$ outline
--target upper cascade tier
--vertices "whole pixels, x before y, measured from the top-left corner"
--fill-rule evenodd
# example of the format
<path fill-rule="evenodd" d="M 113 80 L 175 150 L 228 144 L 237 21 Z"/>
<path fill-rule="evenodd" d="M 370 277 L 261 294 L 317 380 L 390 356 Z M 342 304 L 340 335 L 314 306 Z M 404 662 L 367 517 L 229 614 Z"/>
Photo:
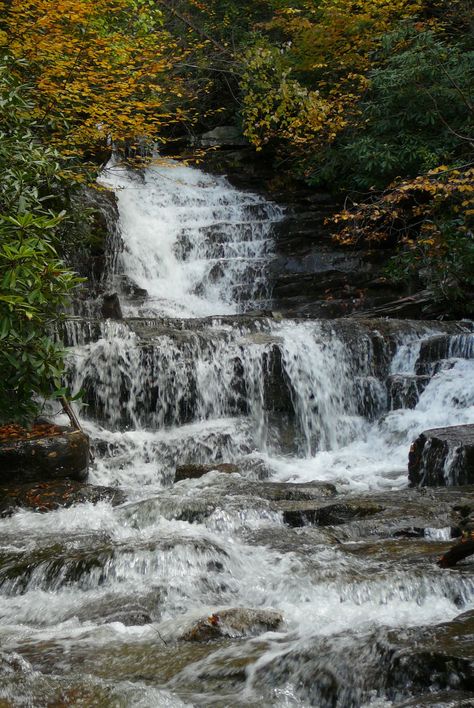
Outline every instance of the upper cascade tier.
<path fill-rule="evenodd" d="M 282 218 L 282 209 L 257 195 L 236 190 L 222 177 L 215 177 L 170 160 L 162 161 L 139 172 L 110 163 L 104 171 L 100 183 L 114 189 L 118 200 L 121 241 L 117 257 L 111 259 L 115 272 L 111 275 L 124 295 L 127 288 L 139 288 L 142 296 L 138 303 L 125 300 L 126 314 L 155 315 L 174 317 L 197 317 L 218 314 L 230 314 L 268 307 L 270 295 L 266 270 L 273 248 L 272 229 L 274 224 Z"/>

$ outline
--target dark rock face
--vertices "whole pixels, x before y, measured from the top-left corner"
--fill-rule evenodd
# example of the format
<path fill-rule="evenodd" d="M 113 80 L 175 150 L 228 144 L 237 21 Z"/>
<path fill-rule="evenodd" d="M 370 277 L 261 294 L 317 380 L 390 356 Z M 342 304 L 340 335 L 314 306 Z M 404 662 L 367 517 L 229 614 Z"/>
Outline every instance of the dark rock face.
<path fill-rule="evenodd" d="M 82 286 L 79 297 L 75 303 L 75 309 L 79 315 L 82 310 L 82 301 L 96 296 L 103 289 L 105 271 L 114 257 L 113 253 L 118 249 L 118 244 L 120 239 L 118 231 L 118 215 L 117 200 L 113 192 L 102 188 L 84 187 L 75 198 L 78 211 L 85 209 L 90 210 L 92 217 L 91 223 L 84 226 L 85 231 L 83 235 L 82 246 L 77 252 L 69 254 L 69 260 L 74 270 L 87 279 L 87 283 Z"/>
<path fill-rule="evenodd" d="M 305 526 L 310 524 L 314 524 L 318 526 L 328 526 L 344 524 L 356 520 L 373 516 L 383 511 L 383 507 L 379 504 L 364 500 L 351 501 L 353 500 L 324 506 L 298 502 L 292 502 L 281 506 L 285 523 L 293 527 Z"/>
<path fill-rule="evenodd" d="M 105 295 L 103 297 L 102 308 L 101 313 L 103 318 L 108 319 L 113 319 L 118 320 L 122 319 L 122 312 L 119 297 L 117 292 L 103 294 Z"/>
<path fill-rule="evenodd" d="M 416 407 L 420 396 L 430 381 L 430 376 L 393 375 L 388 377 L 387 384 L 390 408 L 391 410 L 404 409 L 408 408 L 413 409 Z"/>
<path fill-rule="evenodd" d="M 239 473 L 239 469 L 237 465 L 230 463 L 218 463 L 214 464 L 189 464 L 178 466 L 175 475 L 175 482 L 176 482 L 186 479 L 197 479 L 214 470 L 224 473 Z"/>
<path fill-rule="evenodd" d="M 28 440 L 0 441 L 0 484 L 19 483 L 53 480 L 67 478 L 83 481 L 87 478 L 89 457 L 89 437 L 81 431 L 66 429 L 59 435 Z"/>
<path fill-rule="evenodd" d="M 452 486 L 465 485 L 474 483 L 474 425 L 464 425 L 430 430 L 423 432 L 412 445 L 409 455 L 409 479 L 412 486 Z"/>
<path fill-rule="evenodd" d="M 427 338 L 421 344 L 420 351 L 416 365 L 416 373 L 419 375 L 434 375 L 443 365 L 443 361 L 454 358 L 459 358 L 470 359 L 474 358 L 474 338 L 470 332 L 465 334 L 451 335 L 443 334 Z"/>
<path fill-rule="evenodd" d="M 402 685 L 408 685 L 412 691 L 422 690 L 431 685 L 444 690 L 451 688 L 468 691 L 474 690 L 474 613 L 470 611 L 459 616 L 452 621 L 422 630 L 410 630 L 408 638 L 413 640 L 404 646 L 403 636 L 398 640 L 402 646 L 393 654 L 390 676 L 390 682 L 397 688 Z"/>
<path fill-rule="evenodd" d="M 126 495 L 118 489 L 109 487 L 89 485 L 70 480 L 59 480 L 50 482 L 38 482 L 29 484 L 4 486 L 0 487 L 0 516 L 8 515 L 18 508 L 24 508 L 42 512 L 46 512 L 84 502 L 95 503 L 102 501 L 110 501 L 114 506 L 123 503 L 126 499 Z"/>
<path fill-rule="evenodd" d="M 332 240 L 334 228 L 329 219 L 339 208 L 330 195 L 318 194 L 318 199 L 308 204 L 290 203 L 284 220 L 275 226 L 275 257 L 270 265 L 270 277 L 273 283 L 273 308 L 288 315 L 324 318 L 338 317 L 380 306 L 405 294 L 399 285 L 389 281 L 384 274 L 383 268 L 387 253 L 342 247 Z M 403 316 L 418 315 L 416 311 L 402 314 Z"/>

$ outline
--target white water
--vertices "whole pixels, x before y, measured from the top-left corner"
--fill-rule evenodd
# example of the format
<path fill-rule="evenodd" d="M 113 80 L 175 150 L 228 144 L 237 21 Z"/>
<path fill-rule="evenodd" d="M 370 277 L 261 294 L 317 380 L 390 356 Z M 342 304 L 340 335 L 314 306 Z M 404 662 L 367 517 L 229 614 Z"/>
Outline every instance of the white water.
<path fill-rule="evenodd" d="M 406 484 L 407 451 L 412 440 L 424 429 L 474 421 L 474 362 L 466 348 L 452 346 L 448 363 L 431 378 L 414 409 L 390 410 L 387 375 L 414 376 L 419 358 L 420 338 L 435 334 L 437 325 L 400 330 L 395 349 L 384 345 L 385 364 L 377 366 L 374 343 L 382 338 L 365 324 L 353 324 L 349 340 L 343 324 L 303 321 L 216 319 L 205 322 L 161 319 L 102 324 L 97 337 L 86 327 L 76 329 L 70 375 L 75 387 L 85 387 L 88 405 L 80 413 L 99 451 L 90 482 L 124 487 L 130 501 L 114 510 L 108 503 L 87 504 L 43 515 L 23 511 L 0 521 L 1 553 L 0 640 L 2 645 L 0 698 L 19 700 L 12 705 L 45 705 L 65 695 L 65 705 L 143 706 L 220 705 L 326 706 L 324 693 L 316 693 L 314 677 L 331 669 L 346 687 L 340 690 L 337 706 L 380 705 L 364 683 L 365 667 L 378 658 L 374 647 L 388 629 L 443 622 L 474 606 L 473 576 L 440 571 L 429 556 L 403 557 L 397 565 L 381 544 L 377 555 L 357 555 L 359 544 L 379 542 L 363 526 L 354 528 L 348 544 L 339 545 L 325 528 L 290 529 L 255 480 L 335 483 L 340 492 L 402 489 Z M 164 165 L 135 178 L 116 168 L 105 177 L 118 190 L 123 244 L 118 270 L 150 294 L 142 303 L 124 300 L 126 312 L 151 317 L 219 315 L 269 303 L 265 282 L 252 290 L 251 262 L 256 259 L 262 280 L 271 250 L 271 224 L 282 213 L 258 197 L 233 191 L 226 182 L 188 168 Z M 227 607 L 273 608 L 285 618 L 279 630 L 252 638 L 191 646 L 178 638 L 194 621 Z M 171 485 L 177 464 L 215 461 L 237 461 L 244 477 L 215 473 Z M 215 240 L 230 244 L 224 273 L 211 282 Z M 433 544 L 433 557 L 447 530 L 432 519 L 424 542 Z M 150 616 L 146 624 L 123 622 L 130 603 Z M 248 300 L 239 300 L 243 282 Z"/>
<path fill-rule="evenodd" d="M 268 289 L 264 266 L 272 249 L 271 229 L 273 223 L 281 219 L 282 210 L 253 194 L 243 194 L 232 188 L 224 178 L 211 176 L 168 160 L 149 168 L 139 176 L 111 163 L 106 169 L 101 182 L 116 191 L 120 212 L 120 225 L 124 247 L 117 261 L 117 270 L 148 293 L 146 305 L 140 310 L 140 314 L 157 314 L 173 317 L 193 317 L 233 313 L 254 307 L 256 297 L 268 300 Z"/>

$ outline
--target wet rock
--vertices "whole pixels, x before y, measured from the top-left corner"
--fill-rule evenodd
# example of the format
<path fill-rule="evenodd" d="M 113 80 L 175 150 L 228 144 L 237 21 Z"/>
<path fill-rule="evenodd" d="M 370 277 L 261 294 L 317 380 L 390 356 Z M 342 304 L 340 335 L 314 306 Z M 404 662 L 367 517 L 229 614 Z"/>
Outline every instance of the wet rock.
<path fill-rule="evenodd" d="M 472 693 L 463 691 L 448 691 L 439 692 L 422 694 L 406 701 L 404 700 L 399 703 L 393 704 L 393 708 L 472 708 L 473 702 Z"/>
<path fill-rule="evenodd" d="M 202 134 L 198 140 L 198 144 L 203 147 L 244 147 L 248 145 L 248 142 L 242 134 L 241 130 L 234 126 L 218 126 L 212 130 Z"/>
<path fill-rule="evenodd" d="M 187 479 L 197 479 L 212 471 L 217 471 L 223 473 L 239 473 L 239 467 L 232 463 L 212 463 L 208 464 L 189 464 L 178 466 L 176 470 L 174 482 L 178 482 Z"/>
<path fill-rule="evenodd" d="M 367 706 L 372 705 L 375 697 L 377 705 L 406 706 L 434 706 L 439 704 L 415 700 L 417 696 L 444 692 L 453 699 L 448 705 L 452 708 L 458 705 L 455 701 L 457 696 L 464 696 L 474 688 L 474 638 L 471 612 L 469 617 L 459 618 L 449 623 L 432 627 L 389 630 L 383 627 L 366 632 L 360 630 L 326 637 L 314 637 L 303 646 L 293 647 L 257 667 L 254 676 L 261 686 L 282 687 L 290 682 L 303 705 L 312 705 L 324 708 Z"/>
<path fill-rule="evenodd" d="M 45 512 L 67 507 L 80 503 L 96 503 L 100 501 L 110 501 L 113 507 L 126 501 L 126 496 L 120 489 L 103 486 L 90 485 L 70 480 L 57 480 L 49 482 L 39 482 L 21 485 L 10 485 L 0 487 L 0 516 L 6 516 L 19 508 L 29 509 L 41 512 Z"/>
<path fill-rule="evenodd" d="M 272 475 L 273 471 L 272 467 L 265 461 L 261 459 L 250 457 L 243 457 L 238 460 L 237 465 L 243 477 L 250 480 L 255 480 L 262 481 L 267 479 Z"/>
<path fill-rule="evenodd" d="M 262 369 L 264 373 L 264 379 L 263 383 L 264 391 L 264 407 L 266 411 L 273 412 L 293 414 L 292 390 L 283 366 L 281 350 L 275 344 L 271 349 L 263 354 L 262 361 Z"/>
<path fill-rule="evenodd" d="M 408 474 L 411 486 L 454 486 L 465 485 L 474 483 L 474 425 L 462 425 L 424 431 L 412 444 L 409 455 Z"/>
<path fill-rule="evenodd" d="M 119 622 L 126 626 L 140 626 L 151 623 L 156 617 L 149 606 L 149 601 L 144 603 L 132 601 L 125 596 L 117 596 L 110 595 L 89 603 L 83 606 L 73 614 L 81 621 L 92 622 L 99 624 L 106 624 L 114 622 Z"/>
<path fill-rule="evenodd" d="M 459 616 L 452 621 L 430 628 L 410 631 L 408 636 L 401 636 L 396 639 L 402 646 L 394 653 L 389 677 L 391 685 L 398 688 L 403 687 L 412 691 L 434 687 L 440 690 L 450 689 L 474 691 L 474 612 L 470 611 Z"/>
<path fill-rule="evenodd" d="M 103 299 L 101 312 L 103 319 L 108 319 L 121 320 L 123 316 L 122 313 L 119 297 L 117 293 L 113 292 L 114 293 L 107 293 L 103 295 Z"/>
<path fill-rule="evenodd" d="M 95 298 L 102 289 L 104 284 L 104 275 L 112 244 L 118 244 L 120 240 L 118 225 L 119 218 L 117 200 L 113 191 L 96 186 L 82 186 L 72 197 L 73 206 L 81 213 L 85 210 L 89 213 L 90 218 L 83 224 L 84 232 L 81 236 L 81 243 L 67 255 L 72 268 L 88 280 L 82 285 L 78 297 L 90 296 Z M 77 296 L 74 303 L 76 312 L 81 307 Z M 90 312 L 90 301 L 86 306 L 86 311 Z"/>
<path fill-rule="evenodd" d="M 330 483 L 316 481 L 307 483 L 276 483 L 272 482 L 262 483 L 254 483 L 250 486 L 248 491 L 254 496 L 258 496 L 263 499 L 276 502 L 281 501 L 305 501 L 329 498 L 336 495 L 336 487 Z"/>
<path fill-rule="evenodd" d="M 319 526 L 327 526 L 345 524 L 354 520 L 373 516 L 383 511 L 383 507 L 375 502 L 360 500 L 348 500 L 343 502 L 323 506 L 300 502 L 294 502 L 280 503 L 279 508 L 283 513 L 283 518 L 286 523 L 293 527 L 303 526 L 313 524 Z"/>
<path fill-rule="evenodd" d="M 282 615 L 278 612 L 266 610 L 258 610 L 243 608 L 236 608 L 219 611 L 205 618 L 198 620 L 193 626 L 181 636 L 182 641 L 203 642 L 224 637 L 230 637 L 234 638 L 251 635 L 256 635 L 268 631 L 277 630 L 283 620 Z"/>
<path fill-rule="evenodd" d="M 434 373 L 433 368 L 439 361 L 454 358 L 459 358 L 470 359 L 474 358 L 474 334 L 466 332 L 459 334 L 441 334 L 427 338 L 421 343 L 420 350 L 416 364 L 416 374 Z"/>
<path fill-rule="evenodd" d="M 53 587 L 56 591 L 61 587 L 77 583 L 88 583 L 93 576 L 95 585 L 104 583 L 107 575 L 104 569 L 114 556 L 114 550 L 111 544 L 95 548 L 89 548 L 67 549 L 58 543 L 49 547 L 19 552 L 7 552 L 0 555 L 0 585 L 2 592 L 12 595 L 25 593 L 30 586 L 30 582 L 34 582 L 35 588 L 50 591 Z"/>
<path fill-rule="evenodd" d="M 119 291 L 127 296 L 131 299 L 135 301 L 141 301 L 145 300 L 148 296 L 148 291 L 145 289 L 137 285 L 134 281 L 124 274 L 120 274 L 115 276 L 114 282 L 118 283 Z"/>
<path fill-rule="evenodd" d="M 388 378 L 387 382 L 389 397 L 390 410 L 405 409 L 414 409 L 419 401 L 420 396 L 430 381 L 430 376 L 393 375 Z"/>
<path fill-rule="evenodd" d="M 80 430 L 65 429 L 60 434 L 41 438 L 17 440 L 6 440 L 0 442 L 0 484 L 33 482 L 67 478 L 79 481 L 83 481 L 87 478 L 89 458 L 89 437 Z"/>

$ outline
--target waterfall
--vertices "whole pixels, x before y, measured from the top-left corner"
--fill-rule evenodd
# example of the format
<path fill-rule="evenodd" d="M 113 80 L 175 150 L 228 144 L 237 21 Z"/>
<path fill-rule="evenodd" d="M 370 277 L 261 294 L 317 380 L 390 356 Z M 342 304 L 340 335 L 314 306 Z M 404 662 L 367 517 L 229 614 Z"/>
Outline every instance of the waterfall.
<path fill-rule="evenodd" d="M 412 440 L 424 429 L 474 421 L 474 335 L 441 324 L 391 321 L 284 319 L 273 313 L 268 274 L 274 252 L 273 229 L 285 210 L 255 194 L 236 190 L 224 179 L 166 160 L 137 173 L 111 163 L 100 180 L 117 194 L 120 218 L 106 280 L 118 290 L 125 315 L 123 321 L 72 320 L 66 324 L 69 386 L 84 391 L 78 414 L 92 441 L 96 459 L 90 473 L 91 483 L 122 487 L 128 501 L 114 509 L 109 502 L 87 503 L 45 514 L 22 511 L 0 520 L 0 700 L 9 705 L 212 706 L 247 705 L 388 708 L 439 690 L 439 686 L 465 690 L 463 657 L 437 654 L 431 662 L 433 643 L 443 645 L 442 624 L 474 608 L 474 581 L 468 572 L 442 574 L 433 561 L 450 540 L 456 502 L 449 490 L 407 491 L 407 453 Z M 198 622 L 215 627 L 218 612 L 280 612 L 280 626 L 224 624 L 224 635 L 202 643 L 183 640 Z M 206 463 L 212 470 L 200 478 L 174 482 L 177 466 Z M 213 469 L 222 462 L 235 464 L 238 473 Z"/>
<path fill-rule="evenodd" d="M 116 275 L 121 275 L 147 293 L 146 305 L 139 309 L 140 314 L 191 317 L 231 313 L 253 309 L 257 301 L 265 306 L 269 299 L 266 268 L 272 249 L 272 224 L 282 219 L 282 209 L 253 194 L 243 194 L 232 188 L 224 178 L 212 176 L 169 160 L 162 162 L 138 174 L 110 163 L 100 181 L 116 191 L 120 213 L 120 225 L 123 249 L 116 260 Z M 137 311 L 133 306 L 127 310 L 130 314 Z"/>

